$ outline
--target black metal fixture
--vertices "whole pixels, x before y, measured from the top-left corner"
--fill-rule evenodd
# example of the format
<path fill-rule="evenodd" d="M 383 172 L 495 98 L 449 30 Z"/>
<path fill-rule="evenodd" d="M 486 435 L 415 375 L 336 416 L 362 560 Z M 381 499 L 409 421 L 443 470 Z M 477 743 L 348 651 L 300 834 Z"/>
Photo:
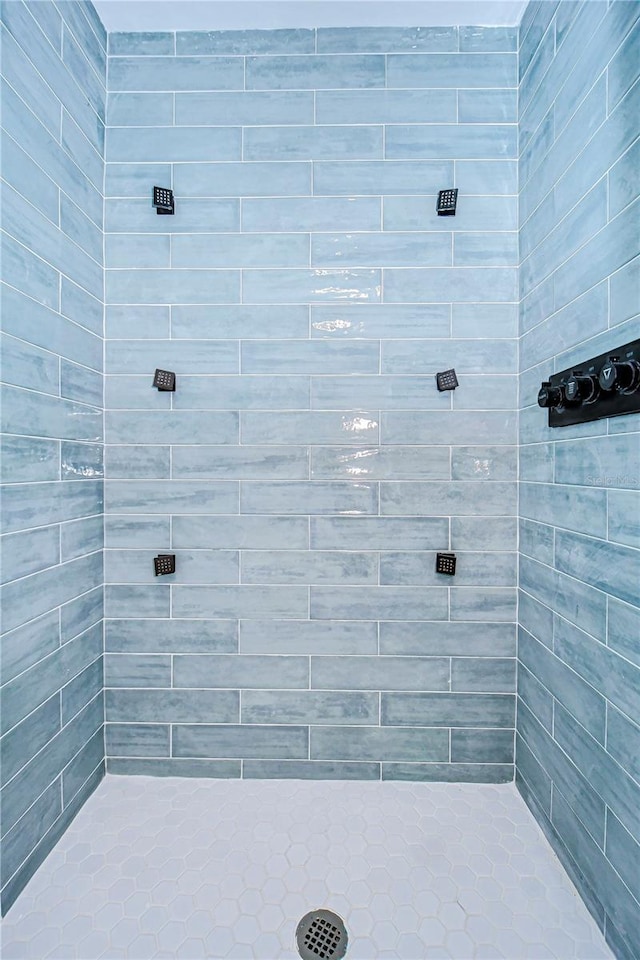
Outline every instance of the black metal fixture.
<path fill-rule="evenodd" d="M 452 553 L 437 552 L 436 557 L 436 573 L 454 576 L 456 572 L 456 555 Z"/>
<path fill-rule="evenodd" d="M 439 190 L 437 204 L 437 212 L 438 216 L 454 216 L 456 212 L 458 188 Z"/>
<path fill-rule="evenodd" d="M 159 555 L 154 558 L 154 564 L 155 576 L 161 576 L 175 573 L 176 567 L 176 559 L 175 555 Z"/>
<path fill-rule="evenodd" d="M 157 388 L 160 392 L 174 392 L 176 388 L 176 375 L 174 372 L 160 369 L 156 369 L 154 375 L 153 386 Z"/>
<path fill-rule="evenodd" d="M 175 213 L 174 204 L 174 195 L 171 189 L 153 186 L 153 197 L 152 204 L 156 209 L 156 213 L 160 215 L 172 215 Z"/>
<path fill-rule="evenodd" d="M 436 373 L 436 378 L 437 388 L 439 392 L 454 390 L 459 385 L 455 370 L 452 368 L 448 370 Z"/>
<path fill-rule="evenodd" d="M 550 379 L 542 383 L 537 399 L 538 405 L 549 410 L 548 421 L 550 427 L 564 426 L 632 413 L 640 412 L 640 339 L 631 342 L 615 350 L 601 354 L 582 364 L 551 375 Z"/>

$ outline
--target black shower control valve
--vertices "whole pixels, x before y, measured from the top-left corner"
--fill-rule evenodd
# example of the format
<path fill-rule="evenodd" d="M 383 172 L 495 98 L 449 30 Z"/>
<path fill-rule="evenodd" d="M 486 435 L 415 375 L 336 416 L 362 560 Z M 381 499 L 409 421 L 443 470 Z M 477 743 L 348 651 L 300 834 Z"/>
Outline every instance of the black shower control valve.
<path fill-rule="evenodd" d="M 453 368 L 448 370 L 436 373 L 437 390 L 441 392 L 455 389 L 459 385 L 455 370 Z"/>
<path fill-rule="evenodd" d="M 456 212 L 458 188 L 451 188 L 438 191 L 437 209 L 438 216 L 454 216 Z"/>
<path fill-rule="evenodd" d="M 159 555 L 154 558 L 154 568 L 156 576 L 160 576 L 175 573 L 176 567 L 176 559 L 175 555 Z"/>
<path fill-rule="evenodd" d="M 539 406 L 545 408 L 549 408 L 561 406 L 563 401 L 563 392 L 561 387 L 553 387 L 549 381 L 543 382 L 538 393 L 537 401 Z"/>
<path fill-rule="evenodd" d="M 436 572 L 445 575 L 454 576 L 456 571 L 456 555 L 452 553 L 437 552 L 436 557 Z"/>
<path fill-rule="evenodd" d="M 597 397 L 599 393 L 599 387 L 597 379 L 592 376 L 582 376 L 579 374 L 574 374 L 567 379 L 564 388 L 564 394 L 566 402 L 570 404 L 587 403 L 593 402 Z"/>
<path fill-rule="evenodd" d="M 635 391 L 640 384 L 640 364 L 633 360 L 620 362 L 618 357 L 611 357 L 601 368 L 598 378 L 601 388 L 606 391 L 617 391 L 623 393 L 630 393 Z"/>
<path fill-rule="evenodd" d="M 173 215 L 175 211 L 174 204 L 174 195 L 171 189 L 153 186 L 153 196 L 152 205 L 156 207 L 157 214 L 162 215 Z"/>
<path fill-rule="evenodd" d="M 157 388 L 160 392 L 174 392 L 176 388 L 176 374 L 171 371 L 156 369 L 154 375 L 153 386 Z"/>

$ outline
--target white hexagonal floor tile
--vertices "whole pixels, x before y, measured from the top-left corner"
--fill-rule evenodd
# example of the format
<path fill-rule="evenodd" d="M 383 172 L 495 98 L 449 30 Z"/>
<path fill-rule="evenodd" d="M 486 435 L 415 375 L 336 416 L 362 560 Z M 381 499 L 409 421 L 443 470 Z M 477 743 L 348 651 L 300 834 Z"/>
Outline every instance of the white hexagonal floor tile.
<path fill-rule="evenodd" d="M 231 957 L 264 960 L 296 960 L 295 929 L 302 914 L 324 906 L 343 915 L 350 935 L 348 960 L 440 960 L 570 960 L 605 960 L 613 956 L 513 785 L 181 780 L 106 777 L 4 919 L 2 956 L 10 960 L 73 960 L 170 958 L 180 960 Z"/>

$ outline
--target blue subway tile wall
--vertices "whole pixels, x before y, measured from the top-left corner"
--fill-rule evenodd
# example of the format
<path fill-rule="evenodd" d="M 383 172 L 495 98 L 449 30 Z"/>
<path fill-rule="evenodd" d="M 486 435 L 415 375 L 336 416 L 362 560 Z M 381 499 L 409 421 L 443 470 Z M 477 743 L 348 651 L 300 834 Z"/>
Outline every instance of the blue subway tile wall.
<path fill-rule="evenodd" d="M 103 775 L 103 454 L 103 235 L 102 212 L 104 129 L 106 94 L 106 37 L 91 6 L 81 1 L 61 4 L 43 17 L 42 5 L 18 1 L 2 5 L 2 61 L 3 241 L 9 254 L 3 265 L 2 310 L 2 570 L 3 634 L 1 642 L 2 758 L 2 913 L 7 910 Z"/>
<path fill-rule="evenodd" d="M 106 325 L 106 695 L 108 768 L 114 772 L 164 775 L 192 769 L 212 776 L 508 780 L 513 775 L 516 618 L 517 268 L 516 29 L 435 27 L 116 34 L 110 34 L 105 183 Z M 456 219 L 436 217 L 436 192 L 454 184 L 461 189 Z M 150 203 L 153 185 L 174 188 L 175 216 L 158 218 Z M 459 553 L 457 580 L 435 573 L 435 552 L 452 548 Z M 177 392 L 160 394 L 150 385 L 156 366 L 177 372 Z M 454 394 L 436 391 L 435 372 L 456 366 L 461 384 Z M 155 581 L 153 555 L 175 552 L 177 573 Z"/>
<path fill-rule="evenodd" d="M 637 418 L 628 416 L 562 429 L 549 429 L 535 401 L 539 383 L 553 373 L 640 336 L 640 233 L 637 140 L 638 130 L 640 3 L 594 1 L 574 4 L 530 3 L 520 29 L 520 417 L 520 573 L 516 782 L 620 959 L 629 960 L 640 955 L 638 870 L 640 785 L 637 755 L 640 744 L 640 557 L 637 518 L 640 514 L 640 441 Z"/>

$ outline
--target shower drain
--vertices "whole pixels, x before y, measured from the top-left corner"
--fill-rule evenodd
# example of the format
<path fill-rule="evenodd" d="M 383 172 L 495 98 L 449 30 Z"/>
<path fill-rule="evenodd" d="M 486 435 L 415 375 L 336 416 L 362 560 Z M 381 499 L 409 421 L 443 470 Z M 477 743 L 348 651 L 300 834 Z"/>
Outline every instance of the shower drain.
<path fill-rule="evenodd" d="M 348 940 L 346 928 L 341 918 L 330 910 L 320 909 L 307 914 L 300 920 L 296 932 L 296 942 L 299 955 L 305 960 L 339 960 L 345 956 Z"/>

